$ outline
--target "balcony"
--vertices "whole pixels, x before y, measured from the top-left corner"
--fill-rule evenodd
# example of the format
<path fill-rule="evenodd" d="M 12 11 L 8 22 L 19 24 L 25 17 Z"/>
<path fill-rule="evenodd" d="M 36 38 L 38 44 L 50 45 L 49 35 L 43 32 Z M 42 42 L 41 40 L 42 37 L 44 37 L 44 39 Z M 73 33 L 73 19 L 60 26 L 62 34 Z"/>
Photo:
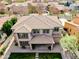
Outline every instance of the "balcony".
<path fill-rule="evenodd" d="M 61 32 L 53 32 L 52 36 L 55 37 L 59 37 L 60 39 L 61 35 Z"/>

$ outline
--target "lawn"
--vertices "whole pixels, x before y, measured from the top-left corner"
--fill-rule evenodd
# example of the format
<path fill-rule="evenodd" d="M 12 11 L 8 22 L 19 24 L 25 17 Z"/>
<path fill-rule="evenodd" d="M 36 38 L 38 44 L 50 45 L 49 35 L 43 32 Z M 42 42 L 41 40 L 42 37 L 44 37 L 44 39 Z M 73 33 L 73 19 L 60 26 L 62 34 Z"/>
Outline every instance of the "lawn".
<path fill-rule="evenodd" d="M 10 57 L 8 58 L 11 59 L 35 59 L 35 53 L 11 53 Z"/>
<path fill-rule="evenodd" d="M 39 55 L 39 59 L 62 59 L 62 57 L 60 53 L 40 53 Z"/>

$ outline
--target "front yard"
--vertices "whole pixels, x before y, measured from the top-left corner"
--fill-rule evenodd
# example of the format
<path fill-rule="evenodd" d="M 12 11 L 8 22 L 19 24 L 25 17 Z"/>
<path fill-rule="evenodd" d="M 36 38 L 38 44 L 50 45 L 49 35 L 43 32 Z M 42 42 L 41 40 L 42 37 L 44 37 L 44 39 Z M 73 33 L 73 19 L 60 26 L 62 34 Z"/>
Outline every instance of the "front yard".
<path fill-rule="evenodd" d="M 10 57 L 8 58 L 11 59 L 35 59 L 35 53 L 11 53 Z"/>
<path fill-rule="evenodd" d="M 60 53 L 40 53 L 39 55 L 39 59 L 62 59 L 62 57 Z"/>

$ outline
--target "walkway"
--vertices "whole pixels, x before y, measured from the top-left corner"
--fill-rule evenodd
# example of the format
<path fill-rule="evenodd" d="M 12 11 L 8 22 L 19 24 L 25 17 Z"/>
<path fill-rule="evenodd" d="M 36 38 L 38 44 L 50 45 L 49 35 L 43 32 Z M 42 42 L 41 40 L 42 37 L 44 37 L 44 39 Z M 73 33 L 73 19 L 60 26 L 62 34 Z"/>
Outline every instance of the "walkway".
<path fill-rule="evenodd" d="M 4 55 L 1 56 L 0 59 L 2 59 L 5 54 L 8 48 L 9 49 L 10 49 L 9 46 L 13 38 L 13 34 L 11 34 L 5 42 L 1 45 L 0 49 L 1 49 L 5 46 L 8 46 L 4 52 Z M 8 49 L 8 51 L 9 51 L 9 50 Z"/>
<path fill-rule="evenodd" d="M 40 53 L 36 52 L 35 59 L 39 59 L 39 54 Z"/>

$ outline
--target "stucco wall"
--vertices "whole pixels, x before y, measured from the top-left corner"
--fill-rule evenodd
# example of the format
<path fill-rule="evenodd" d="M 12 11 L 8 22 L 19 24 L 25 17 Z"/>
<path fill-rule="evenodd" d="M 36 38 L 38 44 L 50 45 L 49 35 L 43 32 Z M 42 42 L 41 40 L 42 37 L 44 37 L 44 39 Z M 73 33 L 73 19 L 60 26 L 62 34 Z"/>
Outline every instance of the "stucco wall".
<path fill-rule="evenodd" d="M 40 35 L 49 35 L 49 36 L 52 36 L 53 39 L 54 39 L 55 42 L 58 43 L 60 39 L 60 36 L 61 36 L 60 29 L 59 32 L 53 32 L 53 29 L 51 29 L 49 30 L 49 33 L 46 33 L 47 34 L 43 33 L 43 30 L 41 29 L 39 34 L 37 34 L 38 35 L 40 34 Z M 17 33 L 14 34 L 16 41 L 17 42 L 19 47 L 22 47 L 20 46 L 20 43 L 19 43 L 20 41 L 28 41 L 29 42 L 32 39 L 31 33 L 28 33 L 29 38 L 28 39 L 19 39 Z M 53 37 L 52 34 L 56 34 Z M 57 35 L 57 33 L 59 34 Z M 34 35 L 33 33 L 32 35 Z M 36 35 L 36 34 L 35 35 Z M 57 37 L 58 36 L 58 37 Z"/>
<path fill-rule="evenodd" d="M 75 34 L 79 33 L 79 29 L 75 26 L 74 25 L 67 22 L 66 21 L 64 28 L 65 28 L 69 31 L 66 31 L 71 35 L 77 35 Z"/>

